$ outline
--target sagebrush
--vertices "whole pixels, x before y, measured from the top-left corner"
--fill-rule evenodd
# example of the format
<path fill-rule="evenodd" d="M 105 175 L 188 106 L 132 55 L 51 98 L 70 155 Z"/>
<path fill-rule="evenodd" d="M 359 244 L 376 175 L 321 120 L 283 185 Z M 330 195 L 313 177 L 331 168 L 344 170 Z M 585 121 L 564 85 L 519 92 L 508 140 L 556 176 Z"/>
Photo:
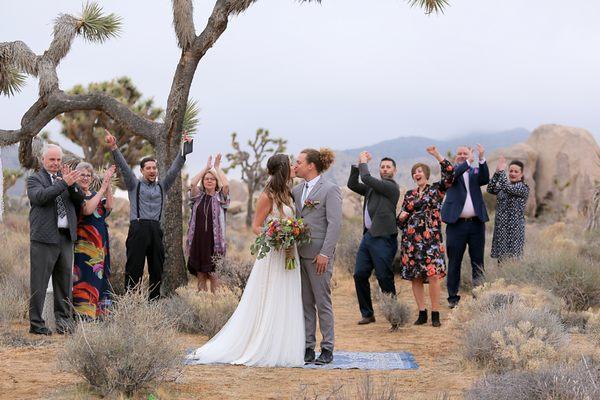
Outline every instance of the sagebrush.
<path fill-rule="evenodd" d="M 148 291 L 139 289 L 120 296 L 115 296 L 112 308 L 105 318 L 90 322 L 80 322 L 77 326 L 75 332 L 65 340 L 64 347 L 59 357 L 61 368 L 84 378 L 96 390 L 103 395 L 122 393 L 128 396 L 174 377 L 182 364 L 184 355 L 178 344 L 173 316 L 166 314 L 159 301 L 148 301 Z"/>

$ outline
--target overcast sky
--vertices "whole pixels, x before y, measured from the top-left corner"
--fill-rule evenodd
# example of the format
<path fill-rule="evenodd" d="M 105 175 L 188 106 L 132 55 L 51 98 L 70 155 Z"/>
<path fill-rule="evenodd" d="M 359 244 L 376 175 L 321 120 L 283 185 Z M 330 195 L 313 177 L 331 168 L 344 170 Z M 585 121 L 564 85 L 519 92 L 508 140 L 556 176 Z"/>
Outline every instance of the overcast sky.
<path fill-rule="evenodd" d="M 323 0 L 323 4 L 301 4 L 293 0 L 260 0 L 245 13 L 231 19 L 227 30 L 200 63 L 190 95 L 200 103 L 201 123 L 190 170 L 195 173 L 210 152 L 227 152 L 230 132 L 237 132 L 242 139 L 250 138 L 258 127 L 268 128 L 274 136 L 288 138 L 291 152 L 307 146 L 357 147 L 400 136 L 417 135 L 441 138 L 478 130 L 492 131 L 523 127 L 531 130 L 543 123 L 561 123 L 585 128 L 600 137 L 600 0 L 505 0 L 501 1 L 453 0 L 444 15 L 427 16 L 402 0 Z M 179 55 L 171 23 L 170 1 L 100 0 L 106 11 L 114 12 L 125 18 L 122 35 L 101 45 L 87 43 L 79 38 L 58 69 L 63 90 L 79 83 L 107 80 L 124 75 L 130 76 L 145 96 L 153 97 L 158 105 L 164 106 Z M 24 40 L 37 54 L 44 51 L 51 39 L 52 21 L 59 12 L 78 13 L 83 2 L 75 0 L 0 0 L 0 41 Z M 5 129 L 19 127 L 21 115 L 36 99 L 37 81 L 30 79 L 27 88 L 13 98 L 0 97 L 0 126 Z M 197 30 L 203 27 L 214 1 L 195 1 Z M 48 130 L 56 132 L 59 125 L 51 124 Z"/>

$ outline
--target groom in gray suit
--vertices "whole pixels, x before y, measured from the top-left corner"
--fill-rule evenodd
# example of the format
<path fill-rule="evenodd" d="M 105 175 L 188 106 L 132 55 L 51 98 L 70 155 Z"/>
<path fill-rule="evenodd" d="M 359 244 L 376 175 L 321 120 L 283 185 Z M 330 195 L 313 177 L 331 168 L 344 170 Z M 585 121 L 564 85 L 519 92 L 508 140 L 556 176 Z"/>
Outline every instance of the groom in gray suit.
<path fill-rule="evenodd" d="M 305 363 L 327 364 L 333 360 L 334 337 L 334 320 L 331 296 L 331 279 L 333 272 L 333 262 L 336 244 L 340 236 L 342 217 L 342 197 L 340 187 L 322 177 L 322 173 L 328 169 L 334 160 L 334 153 L 328 149 L 305 149 L 298 155 L 294 169 L 297 177 L 304 179 L 304 182 L 294 187 L 292 193 L 295 202 L 297 218 L 303 218 L 310 231 L 311 242 L 298 248 L 301 265 L 302 295 L 305 324 Z M 315 361 L 316 332 L 316 323 L 317 315 L 322 336 L 321 353 Z"/>

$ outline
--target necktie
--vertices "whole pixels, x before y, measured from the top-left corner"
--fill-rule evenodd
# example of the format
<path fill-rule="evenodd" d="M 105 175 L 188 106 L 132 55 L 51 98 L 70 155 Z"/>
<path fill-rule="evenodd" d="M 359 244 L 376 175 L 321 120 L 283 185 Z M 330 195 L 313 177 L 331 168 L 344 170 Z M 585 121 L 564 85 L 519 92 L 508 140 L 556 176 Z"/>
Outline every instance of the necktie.
<path fill-rule="evenodd" d="M 302 197 L 302 205 L 305 202 L 308 195 L 308 190 L 309 186 L 308 183 L 305 183 L 303 192 Z"/>
<path fill-rule="evenodd" d="M 58 218 L 60 219 L 66 217 L 66 209 L 61 195 L 60 195 L 56 197 L 56 202 Z M 57 178 L 57 176 L 56 175 L 52 175 L 53 184 Z"/>

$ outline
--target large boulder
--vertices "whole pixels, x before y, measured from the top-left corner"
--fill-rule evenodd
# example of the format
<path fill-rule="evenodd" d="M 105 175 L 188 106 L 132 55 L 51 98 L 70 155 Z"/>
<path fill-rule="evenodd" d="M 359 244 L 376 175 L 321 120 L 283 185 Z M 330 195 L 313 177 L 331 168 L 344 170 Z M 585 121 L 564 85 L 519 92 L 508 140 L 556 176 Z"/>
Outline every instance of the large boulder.
<path fill-rule="evenodd" d="M 544 215 L 571 218 L 576 217 L 584 212 L 590 201 L 595 184 L 600 180 L 600 149 L 593 136 L 584 129 L 558 125 L 542 125 L 532 132 L 526 143 L 538 152 L 537 168 L 534 174 L 534 179 L 536 183 L 536 197 L 537 207 L 536 216 Z"/>
<path fill-rule="evenodd" d="M 536 183 L 534 179 L 537 169 L 538 153 L 533 147 L 526 143 L 518 143 L 505 149 L 500 149 L 493 152 L 487 157 L 488 165 L 490 169 L 490 175 L 494 175 L 499 157 L 502 155 L 507 159 L 507 164 L 514 160 L 522 161 L 524 165 L 525 181 L 528 185 L 530 189 L 530 193 L 526 210 L 526 214 L 530 216 L 535 216 L 537 206 L 536 195 Z"/>
<path fill-rule="evenodd" d="M 244 204 L 247 202 L 248 196 L 247 186 L 242 182 L 238 180 L 234 179 L 229 179 L 229 188 L 231 200 L 234 201 L 240 202 Z"/>

